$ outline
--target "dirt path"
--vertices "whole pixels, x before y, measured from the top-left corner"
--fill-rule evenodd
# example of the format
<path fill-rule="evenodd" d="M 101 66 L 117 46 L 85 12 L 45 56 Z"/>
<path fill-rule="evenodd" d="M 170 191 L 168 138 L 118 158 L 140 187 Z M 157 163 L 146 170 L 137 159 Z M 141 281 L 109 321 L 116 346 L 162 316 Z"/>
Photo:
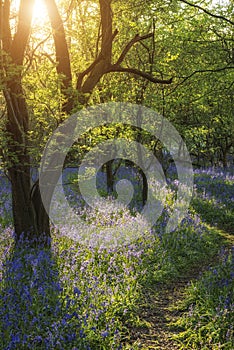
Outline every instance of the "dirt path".
<path fill-rule="evenodd" d="M 148 349 L 163 350 L 176 350 L 182 348 L 177 344 L 179 343 L 172 340 L 172 336 L 176 334 L 179 330 L 171 327 L 170 323 L 177 320 L 186 310 L 179 310 L 175 307 L 185 296 L 185 289 L 191 281 L 196 281 L 201 274 L 211 266 L 215 266 L 218 262 L 218 257 L 216 257 L 202 266 L 196 266 L 191 269 L 190 272 L 176 280 L 166 285 L 165 284 L 157 285 L 145 292 L 144 302 L 139 311 L 140 319 L 145 322 L 146 326 L 131 329 L 131 344 L 137 345 L 138 349 L 150 350 Z M 234 237 L 223 232 L 223 236 L 227 239 L 225 244 L 228 250 L 234 244 Z"/>
<path fill-rule="evenodd" d="M 190 281 L 195 279 L 199 276 L 200 270 L 194 271 L 188 276 L 187 276 L 167 285 L 160 285 L 154 288 L 156 290 L 150 290 L 145 293 L 145 304 L 142 305 L 140 312 L 141 321 L 145 322 L 147 326 L 132 329 L 131 334 L 131 342 L 138 346 L 141 349 L 156 349 L 161 350 L 168 349 L 172 350 L 180 348 L 178 344 L 170 338 L 179 330 L 173 329 L 170 325 L 171 322 L 176 320 L 181 314 L 181 312 L 171 307 L 176 305 L 179 301 L 183 300 L 184 291 Z"/>

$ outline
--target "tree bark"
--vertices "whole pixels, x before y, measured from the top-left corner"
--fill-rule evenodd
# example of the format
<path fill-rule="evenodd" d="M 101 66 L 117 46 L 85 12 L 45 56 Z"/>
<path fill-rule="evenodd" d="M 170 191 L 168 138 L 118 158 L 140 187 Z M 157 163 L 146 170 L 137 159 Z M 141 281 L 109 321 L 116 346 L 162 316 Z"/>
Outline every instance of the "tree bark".
<path fill-rule="evenodd" d="M 107 191 L 109 195 L 113 194 L 114 188 L 114 179 L 112 166 L 113 162 L 113 160 L 111 160 L 106 163 L 106 179 L 107 187 Z"/>
<path fill-rule="evenodd" d="M 56 67 L 57 72 L 61 79 L 61 91 L 65 98 L 65 101 L 62 108 L 64 113 L 70 113 L 73 108 L 74 104 L 74 97 L 72 91 L 72 77 L 70 60 L 68 47 L 64 28 L 62 19 L 59 12 L 56 4 L 54 0 L 45 0 L 45 2 L 50 20 L 51 25 L 53 34 L 55 49 L 57 66 Z"/>
<path fill-rule="evenodd" d="M 9 59 L 10 63 L 6 60 L 4 54 L 1 58 L 1 77 L 3 88 L 3 93 L 5 98 L 7 111 L 7 121 L 6 125 L 7 137 L 7 170 L 12 186 L 12 206 L 15 234 L 15 238 L 17 243 L 26 241 L 36 243 L 40 241 L 49 245 L 50 232 L 48 216 L 44 209 L 38 210 L 43 207 L 39 192 L 38 190 L 31 197 L 31 184 L 30 157 L 28 145 L 27 134 L 29 130 L 29 115 L 25 96 L 23 90 L 21 72 L 26 48 L 30 33 L 34 0 L 21 0 L 19 8 L 17 31 L 12 39 L 10 28 L 10 1 L 8 0 L 0 3 L 1 17 L 1 47 L 5 52 Z"/>
<path fill-rule="evenodd" d="M 12 187 L 12 200 L 15 235 L 16 241 L 25 240 L 36 243 L 38 241 L 47 241 L 50 236 L 49 219 L 47 214 L 44 209 L 40 195 L 39 188 L 35 191 L 33 196 L 31 196 L 31 184 L 30 157 L 28 151 L 27 135 L 28 127 L 28 112 L 25 98 L 22 89 L 21 82 L 16 83 L 14 80 L 14 82 L 10 82 L 8 92 L 5 91 L 8 119 L 6 127 L 8 134 L 8 172 Z"/>

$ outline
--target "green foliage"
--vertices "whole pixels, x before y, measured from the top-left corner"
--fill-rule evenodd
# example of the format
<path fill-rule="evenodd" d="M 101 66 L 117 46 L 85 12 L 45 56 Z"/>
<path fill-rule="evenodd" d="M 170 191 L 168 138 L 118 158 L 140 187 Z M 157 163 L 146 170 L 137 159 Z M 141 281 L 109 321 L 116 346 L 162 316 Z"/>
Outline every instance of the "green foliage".
<path fill-rule="evenodd" d="M 153 108 L 173 122 L 184 137 L 195 160 L 200 165 L 208 162 L 213 165 L 221 161 L 226 166 L 227 154 L 233 154 L 233 76 L 233 32 L 231 26 L 225 21 L 212 17 L 201 11 L 177 1 L 169 1 L 147 2 L 147 6 L 141 1 L 113 1 L 113 27 L 119 30 L 113 45 L 112 63 L 116 61 L 127 43 L 138 33 L 142 35 L 153 31 L 153 37 L 134 45 L 124 59 L 123 66 L 135 68 L 161 78 L 173 77 L 173 82 L 170 86 L 156 85 L 141 78 L 129 74 L 113 73 L 105 75 L 94 90 L 89 102 L 91 104 L 110 101 L 125 101 L 141 103 Z M 65 117 L 61 112 L 64 101 L 60 91 L 61 78 L 56 75 L 56 60 L 48 20 L 45 20 L 45 25 L 40 27 L 38 22 L 32 30 L 23 68 L 22 67 L 24 89 L 30 114 L 29 149 L 33 163 L 38 163 L 44 145 L 52 131 Z M 75 83 L 77 75 L 91 64 L 99 52 L 101 39 L 99 35 L 100 15 L 98 2 L 78 1 L 72 5 L 63 0 L 58 4 L 60 12 L 68 14 L 64 23 L 68 39 L 73 77 L 73 86 L 70 93 L 75 96 L 75 110 L 80 108 L 76 102 Z M 228 1 L 225 7 L 212 4 L 207 0 L 207 8 L 229 19 L 233 9 L 233 3 Z M 2 55 L 6 65 L 10 64 Z M 16 73 L 12 65 L 12 75 Z"/>
<path fill-rule="evenodd" d="M 173 233 L 165 233 L 157 238 L 154 245 L 150 246 L 149 250 L 145 256 L 145 265 L 147 269 L 147 274 L 144 276 L 146 285 L 151 286 L 159 282 L 163 282 L 168 283 L 168 281 L 173 280 L 180 276 L 186 275 L 196 264 L 205 263 L 215 256 L 217 253 L 222 240 L 217 231 L 212 230 L 204 225 L 196 215 L 191 213 L 187 221 L 182 225 Z"/>
<path fill-rule="evenodd" d="M 216 267 L 207 272 L 196 282 L 191 284 L 187 289 L 185 299 L 181 307 L 189 310 L 186 314 L 177 321 L 175 325 L 185 329 L 181 332 L 174 338 L 181 342 L 181 349 L 219 349 L 221 348 L 229 350 L 233 349 L 233 324 L 234 320 L 233 309 L 233 290 L 234 286 L 233 269 L 233 252 L 229 252 L 225 250 L 221 252 L 221 261 Z"/>

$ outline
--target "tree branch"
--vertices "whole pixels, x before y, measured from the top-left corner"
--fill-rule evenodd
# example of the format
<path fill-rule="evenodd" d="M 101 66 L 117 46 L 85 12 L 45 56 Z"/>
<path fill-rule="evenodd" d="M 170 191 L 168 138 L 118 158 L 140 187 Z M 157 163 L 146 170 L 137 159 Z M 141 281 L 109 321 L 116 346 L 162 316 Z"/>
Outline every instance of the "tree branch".
<path fill-rule="evenodd" d="M 67 90 L 72 87 L 72 78 L 70 60 L 68 48 L 65 33 L 63 22 L 57 7 L 55 0 L 45 0 L 45 2 L 50 20 L 51 26 L 52 28 L 55 47 L 57 64 L 56 68 L 58 75 L 62 75 L 62 92 L 68 101 L 63 105 L 63 111 L 68 113 L 71 111 L 73 104 L 71 93 L 72 92 Z"/>
<path fill-rule="evenodd" d="M 77 77 L 77 81 L 76 88 L 78 90 L 80 90 L 82 85 L 83 79 L 85 76 L 86 75 L 90 73 L 95 67 L 103 58 L 102 54 L 100 53 L 97 58 L 93 61 L 87 69 L 82 72 L 78 73 Z"/>
<path fill-rule="evenodd" d="M 189 75 L 185 77 L 181 77 L 183 80 L 178 83 L 173 89 L 173 90 L 168 93 L 167 96 L 168 96 L 173 93 L 176 89 L 186 81 L 195 75 L 201 73 L 214 73 L 223 71 L 229 69 L 234 69 L 234 66 L 226 66 L 224 67 L 215 69 L 211 69 L 197 70 L 193 72 Z"/>
<path fill-rule="evenodd" d="M 36 52 L 38 48 L 48 40 L 51 35 L 50 33 L 47 37 L 39 42 L 32 51 L 33 52 L 28 53 L 24 56 L 27 57 L 28 55 L 28 62 L 25 63 L 26 68 L 25 66 L 24 74 L 28 71 L 32 64 L 34 56 L 35 58 L 36 56 Z M 49 54 L 45 53 L 40 54 L 48 57 L 48 58 L 53 65 L 56 66 L 56 62 L 53 61 Z"/>
<path fill-rule="evenodd" d="M 82 72 L 78 75 L 77 84 L 77 89 L 80 94 L 79 100 L 82 103 L 88 99 L 83 96 L 90 94 L 103 76 L 107 73 L 114 72 L 120 72 L 129 73 L 143 78 L 154 83 L 165 84 L 169 84 L 172 82 L 172 78 L 166 80 L 153 77 L 153 75 L 149 73 L 146 73 L 134 68 L 125 68 L 120 66 L 129 51 L 134 44 L 148 38 L 153 37 L 153 34 L 151 33 L 141 36 L 138 34 L 127 43 L 115 64 L 111 64 L 112 54 L 112 47 L 113 41 L 118 32 L 117 30 L 112 33 L 112 17 L 111 0 L 99 0 L 101 19 L 101 47 L 100 52 L 97 58 L 86 70 Z M 84 79 L 85 76 L 87 76 L 85 80 Z"/>
<path fill-rule="evenodd" d="M 57 69 L 58 74 L 61 74 L 65 76 L 64 83 L 65 87 L 68 87 L 70 85 L 72 77 L 71 72 L 70 61 L 67 43 L 66 40 L 65 32 L 62 20 L 60 15 L 56 4 L 54 0 L 45 0 L 45 2 L 50 20 L 51 25 L 53 33 L 55 48 L 56 53 Z"/>
<path fill-rule="evenodd" d="M 116 63 L 117 66 L 121 64 L 123 61 L 125 57 L 133 45 L 138 42 L 144 40 L 153 36 L 153 33 L 151 33 L 141 36 L 138 34 L 135 35 L 127 44 L 120 55 Z"/>
<path fill-rule="evenodd" d="M 100 61 L 105 59 L 104 54 L 103 56 L 102 50 L 97 57 L 90 65 L 87 69 L 82 72 L 78 73 L 77 78 L 78 76 L 77 81 L 76 88 L 77 90 L 81 90 L 83 79 L 86 76 L 84 75 L 88 75 L 96 66 Z M 109 41 L 113 41 L 115 37 L 118 33 L 118 32 L 117 28 L 109 39 Z"/>
<path fill-rule="evenodd" d="M 142 77 L 147 80 L 154 83 L 165 84 L 171 84 L 172 82 L 172 78 L 168 79 L 161 79 L 153 77 L 151 74 L 144 72 L 134 68 L 127 68 L 115 65 L 112 65 L 107 72 L 107 73 L 114 72 L 120 72 L 129 73 L 138 76 Z"/>
<path fill-rule="evenodd" d="M 234 22 L 231 20 L 221 15 L 217 15 L 202 7 L 200 5 L 194 4 L 186 0 L 179 0 L 182 2 L 190 6 L 198 9 L 202 11 L 212 17 L 223 20 L 231 24 L 232 25 L 234 25 Z"/>
<path fill-rule="evenodd" d="M 113 37 L 112 36 L 112 16 L 111 1 L 113 0 L 99 0 L 101 19 L 101 34 L 102 38 L 101 43 L 101 51 L 104 56 L 106 60 L 111 61 L 112 49 L 112 40 L 108 40 Z"/>

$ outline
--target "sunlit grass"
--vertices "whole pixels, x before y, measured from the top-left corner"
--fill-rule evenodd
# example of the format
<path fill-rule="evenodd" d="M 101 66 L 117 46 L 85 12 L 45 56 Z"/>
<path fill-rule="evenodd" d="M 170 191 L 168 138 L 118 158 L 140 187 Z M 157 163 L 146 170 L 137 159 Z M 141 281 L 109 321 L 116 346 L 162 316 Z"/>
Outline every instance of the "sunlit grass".
<path fill-rule="evenodd" d="M 229 350 L 233 349 L 234 343 L 233 333 L 234 315 L 233 311 L 234 303 L 233 293 L 234 287 L 234 250 L 230 251 L 223 249 L 220 253 L 220 261 L 218 265 L 210 269 L 196 282 L 191 284 L 186 291 L 186 296 L 181 306 L 182 309 L 188 310 L 174 325 L 184 328 L 175 338 L 179 341 L 183 349 L 224 349 Z"/>

